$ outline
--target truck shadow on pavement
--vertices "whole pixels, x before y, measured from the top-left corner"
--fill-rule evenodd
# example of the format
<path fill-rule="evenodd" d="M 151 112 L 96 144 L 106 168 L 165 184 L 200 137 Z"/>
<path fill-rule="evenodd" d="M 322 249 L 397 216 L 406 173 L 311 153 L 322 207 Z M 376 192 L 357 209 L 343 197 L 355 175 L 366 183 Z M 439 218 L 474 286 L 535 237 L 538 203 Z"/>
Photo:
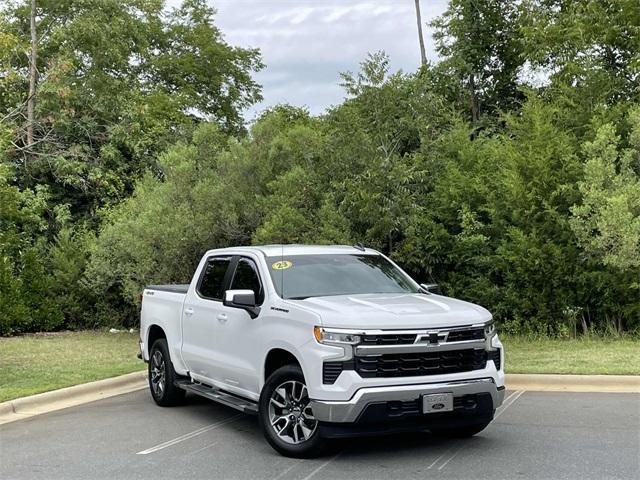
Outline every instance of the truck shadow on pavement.
<path fill-rule="evenodd" d="M 331 440 L 328 448 L 322 457 L 329 457 L 338 455 L 342 458 L 375 458 L 393 452 L 397 455 L 410 457 L 419 454 L 429 454 L 433 456 L 434 452 L 453 452 L 461 448 L 471 447 L 475 450 L 481 451 L 485 449 L 495 448 L 497 440 L 494 434 L 490 434 L 489 427 L 485 432 L 471 438 L 459 439 L 450 439 L 437 436 L 427 432 L 394 433 L 374 436 L 364 436 L 351 438 Z M 203 424 L 211 423 L 236 415 L 236 410 L 217 404 L 197 395 L 187 395 L 183 408 L 187 408 L 197 411 L 202 418 Z M 264 440 L 261 429 L 255 416 L 240 414 L 237 420 L 228 424 L 227 428 L 238 434 L 243 436 L 242 440 L 261 450 L 265 447 L 275 456 L 279 458 L 279 454 L 269 448 Z"/>

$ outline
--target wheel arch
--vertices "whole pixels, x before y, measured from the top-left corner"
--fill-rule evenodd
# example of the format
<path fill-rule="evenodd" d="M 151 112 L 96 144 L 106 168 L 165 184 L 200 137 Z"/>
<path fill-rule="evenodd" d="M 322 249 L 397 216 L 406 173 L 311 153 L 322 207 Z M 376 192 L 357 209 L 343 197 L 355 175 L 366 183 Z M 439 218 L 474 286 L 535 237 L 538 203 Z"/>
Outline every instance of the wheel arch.
<path fill-rule="evenodd" d="M 162 338 L 167 339 L 166 333 L 162 327 L 156 324 L 153 324 L 149 326 L 147 333 L 147 343 L 146 341 L 147 359 L 150 355 L 151 348 L 155 341 Z"/>
<path fill-rule="evenodd" d="M 262 386 L 271 374 L 280 367 L 291 364 L 298 365 L 302 369 L 302 364 L 297 356 L 288 349 L 280 347 L 274 347 L 269 350 L 265 358 L 263 369 Z"/>

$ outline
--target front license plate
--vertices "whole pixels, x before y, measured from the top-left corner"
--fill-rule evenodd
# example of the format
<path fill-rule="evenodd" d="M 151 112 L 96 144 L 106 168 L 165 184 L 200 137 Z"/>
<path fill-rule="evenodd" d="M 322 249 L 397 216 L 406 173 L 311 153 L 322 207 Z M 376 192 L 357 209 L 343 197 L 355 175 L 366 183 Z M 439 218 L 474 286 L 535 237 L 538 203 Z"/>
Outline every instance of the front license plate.
<path fill-rule="evenodd" d="M 439 393 L 437 394 L 428 394 L 422 396 L 423 413 L 437 413 L 444 412 L 453 411 L 453 393 Z"/>

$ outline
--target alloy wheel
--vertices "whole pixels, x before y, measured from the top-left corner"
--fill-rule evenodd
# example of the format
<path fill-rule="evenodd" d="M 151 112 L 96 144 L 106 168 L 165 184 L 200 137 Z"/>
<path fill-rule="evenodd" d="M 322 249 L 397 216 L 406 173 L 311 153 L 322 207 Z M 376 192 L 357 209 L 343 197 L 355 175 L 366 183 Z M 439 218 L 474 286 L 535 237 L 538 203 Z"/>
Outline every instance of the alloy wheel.
<path fill-rule="evenodd" d="M 272 394 L 269 403 L 269 418 L 271 426 L 279 438 L 288 444 L 299 444 L 309 440 L 316 430 L 318 423 L 314 416 L 309 403 L 310 401 L 306 385 L 300 381 L 290 380 L 279 385 Z"/>
<path fill-rule="evenodd" d="M 165 363 L 164 358 L 160 350 L 156 350 L 153 355 L 151 361 L 151 381 L 153 392 L 157 397 L 161 397 L 164 391 L 165 387 Z"/>

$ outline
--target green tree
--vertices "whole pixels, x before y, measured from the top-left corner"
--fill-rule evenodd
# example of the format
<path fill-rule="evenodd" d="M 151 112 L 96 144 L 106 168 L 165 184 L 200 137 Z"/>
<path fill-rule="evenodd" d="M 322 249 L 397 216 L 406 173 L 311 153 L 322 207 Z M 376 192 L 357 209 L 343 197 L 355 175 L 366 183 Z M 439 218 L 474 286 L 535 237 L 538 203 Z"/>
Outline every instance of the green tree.
<path fill-rule="evenodd" d="M 445 81 L 452 100 L 468 112 L 473 125 L 479 122 L 482 115 L 512 110 L 522 98 L 518 91 L 517 78 L 524 61 L 518 34 L 518 11 L 516 2 L 507 2 L 500 0 L 451 0 L 445 13 L 432 23 L 437 51 L 443 59 L 436 67 L 439 76 L 454 77 L 458 83 L 455 89 L 450 89 L 451 82 Z"/>
<path fill-rule="evenodd" d="M 260 89 L 249 75 L 262 67 L 257 51 L 230 47 L 213 23 L 214 10 L 203 0 L 189 0 L 167 14 L 163 12 L 164 2 L 159 0 L 38 0 L 37 35 L 39 40 L 35 140 L 33 147 L 26 145 L 22 116 L 27 89 L 25 46 L 29 35 L 30 2 L 13 1 L 0 10 L 0 24 L 4 25 L 0 43 L 7 48 L 1 55 L 0 103 L 13 132 L 12 144 L 4 157 L 16 164 L 19 184 L 30 188 L 41 182 L 49 186 L 53 202 L 70 204 L 73 216 L 86 215 L 103 205 L 119 201 L 130 193 L 135 181 L 147 167 L 152 166 L 156 154 L 181 137 L 188 138 L 194 125 L 205 119 L 217 124 L 228 133 L 243 132 L 240 110 L 260 99 Z"/>
<path fill-rule="evenodd" d="M 477 302 L 489 308 L 497 319 L 512 330 L 556 334 L 564 332 L 564 310 L 570 305 L 583 305 L 588 301 L 586 293 L 577 288 L 577 248 L 568 221 L 570 207 L 578 198 L 576 183 L 581 170 L 574 137 L 558 131 L 553 108 L 533 99 L 526 104 L 521 116 L 505 116 L 506 129 L 504 133 L 481 134 L 472 140 L 468 125 L 458 123 L 455 128 L 440 137 L 439 142 L 424 152 L 425 164 L 433 178 L 433 186 L 422 202 L 423 210 L 416 210 L 405 239 L 399 247 L 397 258 L 425 274 L 432 272 L 450 294 Z"/>
<path fill-rule="evenodd" d="M 358 74 L 342 73 L 343 85 L 351 97 L 338 107 L 331 111 L 327 119 L 330 129 L 324 170 L 334 192 L 334 201 L 342 214 L 350 220 L 353 240 L 366 243 L 390 253 L 394 251 L 394 245 L 402 239 L 407 220 L 417 206 L 428 179 L 424 177 L 417 154 L 422 145 L 426 150 L 428 144 L 450 125 L 455 115 L 440 96 L 429 91 L 429 84 L 424 81 L 422 74 L 406 75 L 400 73 L 388 74 L 388 57 L 381 52 L 365 59 Z"/>
<path fill-rule="evenodd" d="M 546 80 L 548 84 L 544 89 L 546 95 L 565 106 L 566 122 L 573 128 L 584 130 L 594 113 L 600 113 L 608 121 L 620 122 L 625 111 L 627 102 L 636 103 L 640 102 L 640 3 L 635 0 L 524 0 L 521 5 L 520 33 L 528 61 L 535 75 Z"/>
<path fill-rule="evenodd" d="M 349 244 L 350 240 L 349 235 L 349 223 L 338 210 L 330 198 L 322 188 L 318 178 L 310 171 L 301 166 L 295 166 L 286 173 L 280 176 L 267 186 L 273 192 L 263 198 L 262 203 L 265 210 L 264 220 L 253 236 L 253 242 L 257 244 L 272 243 Z"/>
<path fill-rule="evenodd" d="M 48 249 L 46 264 L 52 281 L 48 291 L 64 316 L 66 328 L 87 328 L 96 326 L 97 322 L 94 317 L 96 297 L 86 283 L 84 276 L 88 260 L 88 248 L 92 236 L 80 226 L 75 228 L 67 225 L 61 229 Z"/>
<path fill-rule="evenodd" d="M 37 240 L 48 230 L 48 223 L 43 217 L 47 214 L 48 192 L 44 188 L 22 191 L 10 184 L 12 173 L 6 165 L 0 164 L 0 335 L 19 333 L 36 330 L 54 330 L 63 324 L 63 315 L 51 294 L 52 278 L 45 270 L 42 242 Z"/>
<path fill-rule="evenodd" d="M 228 147 L 226 137 L 219 135 L 216 125 L 204 124 L 195 132 L 193 143 L 179 143 L 160 156 L 158 163 L 162 173 L 161 178 L 149 172 L 136 184 L 134 195 L 117 206 L 104 212 L 104 221 L 97 238 L 90 248 L 91 257 L 85 275 L 87 285 L 100 299 L 98 324 L 129 324 L 136 321 L 135 308 L 140 293 L 146 284 L 161 282 L 185 283 L 189 281 L 200 257 L 209 248 L 245 242 L 247 237 L 235 214 L 233 199 L 217 169 L 219 159 Z"/>
<path fill-rule="evenodd" d="M 581 245 L 589 256 L 600 261 L 603 265 L 624 271 L 640 269 L 640 178 L 638 172 L 640 168 L 640 108 L 636 108 L 629 116 L 629 121 L 632 126 L 631 137 L 632 148 L 620 148 L 621 140 L 612 124 L 606 124 L 598 128 L 594 141 L 584 143 L 584 151 L 586 156 L 585 177 L 579 184 L 582 199 L 581 203 L 572 208 L 573 217 L 571 224 Z M 640 284 L 636 284 L 636 288 L 640 288 Z"/>

